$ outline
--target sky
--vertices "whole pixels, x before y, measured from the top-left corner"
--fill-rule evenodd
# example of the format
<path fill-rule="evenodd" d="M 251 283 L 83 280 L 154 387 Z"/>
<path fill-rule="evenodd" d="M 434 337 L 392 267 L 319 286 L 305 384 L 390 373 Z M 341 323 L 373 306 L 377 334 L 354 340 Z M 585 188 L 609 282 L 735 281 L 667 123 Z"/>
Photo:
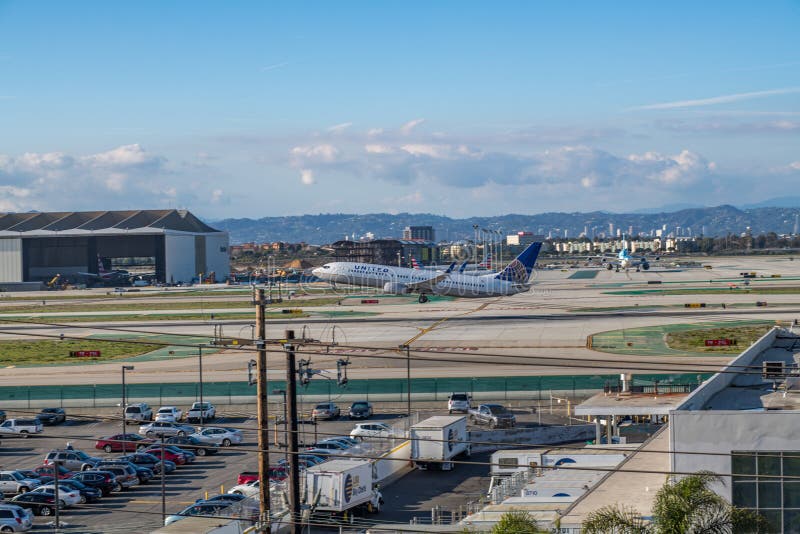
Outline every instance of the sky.
<path fill-rule="evenodd" d="M 186 208 L 206 219 L 326 213 L 423 212 L 459 217 L 555 211 L 632 211 L 663 206 L 741 204 L 797 194 L 800 173 L 800 1 L 620 2 L 526 2 L 217 2 L 191 1 L 81 2 L 0 0 L 0 211 Z"/>

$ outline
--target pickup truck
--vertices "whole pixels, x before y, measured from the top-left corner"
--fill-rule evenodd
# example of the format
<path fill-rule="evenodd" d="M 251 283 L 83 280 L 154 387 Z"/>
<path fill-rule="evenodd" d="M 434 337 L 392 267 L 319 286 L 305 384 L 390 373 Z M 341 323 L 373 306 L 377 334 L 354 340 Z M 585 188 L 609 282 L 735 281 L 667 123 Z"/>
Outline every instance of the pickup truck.
<path fill-rule="evenodd" d="M 41 485 L 41 480 L 28 478 L 18 471 L 8 470 L 10 471 L 0 471 L 0 492 L 5 493 L 11 493 L 15 494 L 20 493 L 24 493 L 35 489 Z"/>
<path fill-rule="evenodd" d="M 28 435 L 41 433 L 43 429 L 42 424 L 38 419 L 8 419 L 1 424 L 0 425 L 0 434 L 14 435 L 22 437 L 28 437 Z"/>
<path fill-rule="evenodd" d="M 126 406 L 124 413 L 125 424 L 135 423 L 141 423 L 145 421 L 153 421 L 153 409 L 146 403 L 134 403 Z"/>
<path fill-rule="evenodd" d="M 474 423 L 483 424 L 488 424 L 490 428 L 506 427 L 510 428 L 515 426 L 516 422 L 515 416 L 507 409 L 503 406 L 498 404 L 482 404 L 477 407 L 469 410 L 469 420 Z"/>
<path fill-rule="evenodd" d="M 194 402 L 187 414 L 187 422 L 192 423 L 197 423 L 213 420 L 216 416 L 216 408 L 209 402 Z"/>

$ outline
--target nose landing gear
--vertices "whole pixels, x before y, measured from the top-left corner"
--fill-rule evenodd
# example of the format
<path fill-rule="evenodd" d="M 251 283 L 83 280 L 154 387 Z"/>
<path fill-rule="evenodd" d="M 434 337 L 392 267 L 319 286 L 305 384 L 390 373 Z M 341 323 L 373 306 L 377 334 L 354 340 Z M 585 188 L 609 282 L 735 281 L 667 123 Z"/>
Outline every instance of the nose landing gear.
<path fill-rule="evenodd" d="M 427 295 L 423 294 L 420 294 L 418 300 L 419 303 L 422 304 L 427 303 L 429 299 L 428 299 Z"/>

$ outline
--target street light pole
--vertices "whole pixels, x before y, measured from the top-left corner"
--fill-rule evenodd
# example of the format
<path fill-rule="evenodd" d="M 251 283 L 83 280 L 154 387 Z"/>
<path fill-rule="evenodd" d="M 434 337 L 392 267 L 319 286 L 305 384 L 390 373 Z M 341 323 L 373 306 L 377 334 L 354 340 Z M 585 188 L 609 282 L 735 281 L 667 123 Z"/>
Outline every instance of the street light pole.
<path fill-rule="evenodd" d="M 121 446 L 123 454 L 126 452 L 126 442 L 125 438 L 126 428 L 126 380 L 125 376 L 126 371 L 130 371 L 134 370 L 134 366 L 130 365 L 124 365 L 121 367 L 122 383 L 121 401 L 122 417 L 122 423 Z"/>

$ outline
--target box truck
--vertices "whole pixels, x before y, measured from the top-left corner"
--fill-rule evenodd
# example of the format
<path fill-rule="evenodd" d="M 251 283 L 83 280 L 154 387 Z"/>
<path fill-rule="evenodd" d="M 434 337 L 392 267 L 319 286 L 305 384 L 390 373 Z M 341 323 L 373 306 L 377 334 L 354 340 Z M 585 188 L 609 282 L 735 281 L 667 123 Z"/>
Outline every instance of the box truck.
<path fill-rule="evenodd" d="M 374 500 L 375 492 L 373 481 L 373 465 L 371 461 L 365 460 L 333 459 L 305 469 L 306 482 L 305 484 L 306 502 L 312 505 L 314 512 L 321 512 L 342 513 L 362 506 L 366 507 Z"/>
<path fill-rule="evenodd" d="M 410 434 L 411 444 L 411 459 L 416 467 L 420 469 L 432 469 L 451 470 L 454 465 L 451 460 L 460 455 L 469 456 L 471 451 L 467 429 L 467 418 L 463 416 L 434 416 L 412 426 Z"/>

